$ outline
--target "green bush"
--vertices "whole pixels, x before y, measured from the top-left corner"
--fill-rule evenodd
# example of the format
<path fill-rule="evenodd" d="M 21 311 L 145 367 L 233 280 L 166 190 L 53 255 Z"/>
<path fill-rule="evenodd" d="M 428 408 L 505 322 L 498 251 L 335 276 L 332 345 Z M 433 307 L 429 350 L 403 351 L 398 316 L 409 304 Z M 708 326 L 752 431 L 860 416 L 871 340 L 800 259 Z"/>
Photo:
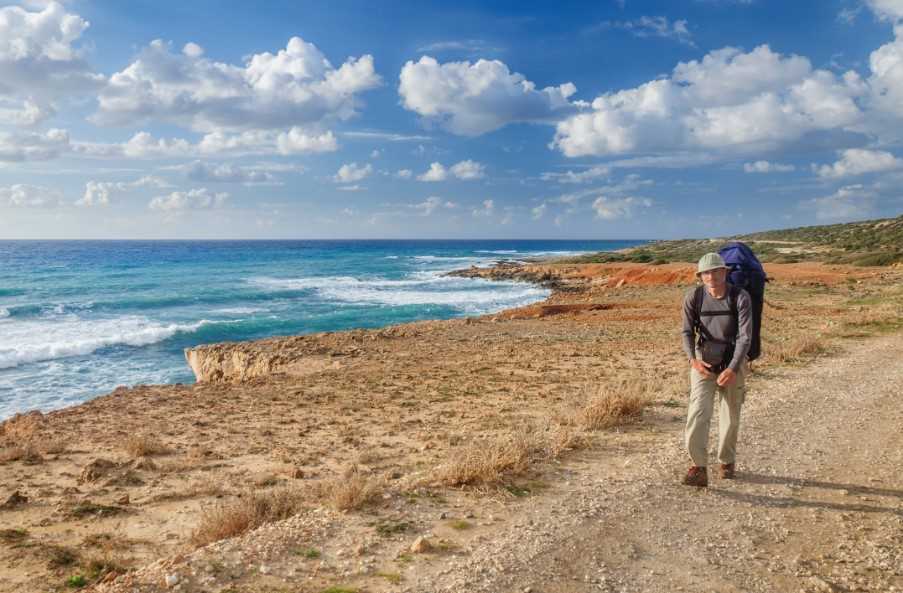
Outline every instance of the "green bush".
<path fill-rule="evenodd" d="M 899 253 L 871 253 L 852 260 L 852 264 L 859 266 L 885 266 L 893 264 L 903 260 L 903 254 Z"/>
<path fill-rule="evenodd" d="M 81 588 L 87 586 L 87 579 L 83 575 L 79 574 L 70 576 L 66 581 L 66 585 L 71 588 Z"/>

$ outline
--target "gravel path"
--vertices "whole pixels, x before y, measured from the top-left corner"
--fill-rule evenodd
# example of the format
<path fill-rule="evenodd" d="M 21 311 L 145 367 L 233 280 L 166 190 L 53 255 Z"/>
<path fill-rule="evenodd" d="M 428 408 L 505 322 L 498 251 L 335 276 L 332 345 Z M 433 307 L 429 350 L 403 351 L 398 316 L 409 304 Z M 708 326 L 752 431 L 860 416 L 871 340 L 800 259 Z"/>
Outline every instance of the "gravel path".
<path fill-rule="evenodd" d="M 760 592 L 903 591 L 903 335 L 892 335 L 844 345 L 848 352 L 822 359 L 805 367 L 787 368 L 753 377 L 743 412 L 736 481 L 726 481 L 712 475 L 706 491 L 680 486 L 679 480 L 687 466 L 680 427 L 673 427 L 659 451 L 622 451 L 620 456 L 599 452 L 574 474 L 566 497 L 524 506 L 518 516 L 495 536 L 475 546 L 466 558 L 456 559 L 405 587 L 409 591 L 463 591 L 551 593 L 599 591 L 636 592 Z"/>

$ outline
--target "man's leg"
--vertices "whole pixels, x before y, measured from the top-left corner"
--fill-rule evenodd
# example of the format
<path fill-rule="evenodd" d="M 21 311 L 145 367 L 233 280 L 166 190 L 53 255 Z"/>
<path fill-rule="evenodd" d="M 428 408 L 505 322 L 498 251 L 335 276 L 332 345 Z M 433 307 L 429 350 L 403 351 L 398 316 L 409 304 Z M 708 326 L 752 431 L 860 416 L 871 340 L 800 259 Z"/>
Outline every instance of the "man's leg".
<path fill-rule="evenodd" d="M 691 387 L 686 427 L 685 440 L 687 449 L 694 466 L 701 467 L 707 466 L 707 451 L 711 416 L 713 412 L 714 394 L 716 388 L 715 377 L 707 378 L 691 367 L 690 372 L 690 381 Z"/>
<path fill-rule="evenodd" d="M 718 457 L 721 464 L 726 465 L 734 464 L 736 459 L 736 446 L 739 432 L 741 408 L 745 397 L 745 387 L 746 363 L 742 363 L 735 382 L 729 388 L 718 388 L 719 400 L 719 438 Z"/>

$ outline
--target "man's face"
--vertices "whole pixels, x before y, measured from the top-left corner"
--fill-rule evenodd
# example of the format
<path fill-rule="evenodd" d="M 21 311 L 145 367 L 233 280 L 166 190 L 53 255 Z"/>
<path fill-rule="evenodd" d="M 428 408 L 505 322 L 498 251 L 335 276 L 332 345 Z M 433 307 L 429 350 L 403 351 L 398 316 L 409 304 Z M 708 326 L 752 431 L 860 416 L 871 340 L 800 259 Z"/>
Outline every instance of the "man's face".
<path fill-rule="evenodd" d="M 718 268 L 713 270 L 702 272 L 700 276 L 703 283 L 707 288 L 714 289 L 721 289 L 726 283 L 727 269 L 723 268 Z"/>

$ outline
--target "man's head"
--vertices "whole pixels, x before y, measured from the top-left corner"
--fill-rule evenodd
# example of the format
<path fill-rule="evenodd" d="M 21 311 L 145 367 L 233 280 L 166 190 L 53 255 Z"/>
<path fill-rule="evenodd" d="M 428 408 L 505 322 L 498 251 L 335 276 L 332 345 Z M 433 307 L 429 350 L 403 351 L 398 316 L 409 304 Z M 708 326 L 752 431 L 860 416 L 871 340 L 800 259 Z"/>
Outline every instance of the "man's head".
<path fill-rule="evenodd" d="M 711 252 L 702 256 L 698 262 L 697 275 L 708 288 L 718 291 L 726 284 L 728 269 L 720 255 L 717 253 Z"/>

